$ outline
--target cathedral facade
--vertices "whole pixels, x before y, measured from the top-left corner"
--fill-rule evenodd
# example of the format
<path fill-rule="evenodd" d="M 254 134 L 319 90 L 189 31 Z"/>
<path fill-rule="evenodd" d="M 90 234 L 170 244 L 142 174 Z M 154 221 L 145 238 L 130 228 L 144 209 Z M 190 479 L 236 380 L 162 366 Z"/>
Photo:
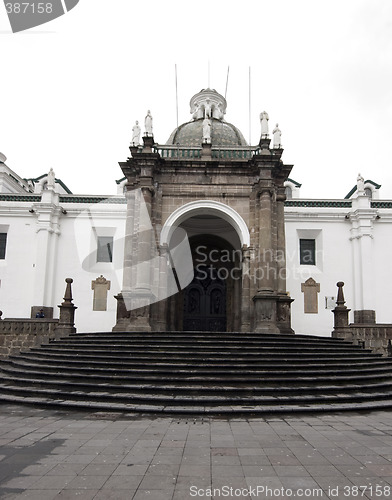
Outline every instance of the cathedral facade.
<path fill-rule="evenodd" d="M 387 287 L 392 275 L 388 261 L 392 238 L 392 202 L 379 197 L 380 185 L 360 177 L 344 199 L 310 200 L 300 198 L 300 184 L 293 180 L 292 166 L 284 164 L 279 127 L 269 130 L 267 112 L 260 115 L 260 141 L 255 147 L 247 144 L 241 132 L 226 120 L 226 99 L 214 90 L 205 89 L 193 96 L 190 102 L 191 119 L 174 130 L 165 145 L 155 142 L 151 112 L 147 112 L 143 134 L 137 122 L 133 128 L 129 159 L 119 163 L 124 176 L 117 183 L 119 192 L 114 196 L 76 196 L 51 172 L 35 179 L 23 179 L 7 166 L 5 155 L 0 155 L 0 307 L 4 317 L 29 317 L 42 308 L 48 317 L 57 315 L 57 305 L 61 302 L 65 277 L 73 278 L 77 331 L 228 331 L 286 333 L 331 334 L 333 320 L 331 310 L 335 305 L 336 281 L 344 281 L 347 301 L 357 322 L 373 321 L 376 313 L 378 322 L 391 322 Z"/>

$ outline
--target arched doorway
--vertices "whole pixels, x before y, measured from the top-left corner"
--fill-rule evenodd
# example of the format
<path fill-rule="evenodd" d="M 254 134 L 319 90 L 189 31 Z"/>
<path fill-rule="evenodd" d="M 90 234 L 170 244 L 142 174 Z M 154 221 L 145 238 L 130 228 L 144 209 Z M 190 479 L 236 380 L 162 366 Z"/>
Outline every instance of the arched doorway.
<path fill-rule="evenodd" d="M 240 331 L 242 282 L 241 261 L 241 250 L 238 237 L 232 227 L 225 221 L 213 216 L 191 217 L 179 226 L 187 232 L 191 248 L 194 271 L 194 278 L 189 285 L 171 298 L 171 311 L 172 329 L 182 331 Z M 201 229 L 203 234 L 198 234 Z"/>
<path fill-rule="evenodd" d="M 187 233 L 192 253 L 194 272 L 194 279 L 187 287 L 168 299 L 167 308 L 167 328 L 173 331 L 210 330 L 221 331 L 241 331 L 242 279 L 242 251 L 250 245 L 250 236 L 246 223 L 239 214 L 228 205 L 210 200 L 204 200 L 189 203 L 178 208 L 167 219 L 161 231 L 160 244 L 170 246 L 171 238 L 176 228 L 182 228 Z"/>

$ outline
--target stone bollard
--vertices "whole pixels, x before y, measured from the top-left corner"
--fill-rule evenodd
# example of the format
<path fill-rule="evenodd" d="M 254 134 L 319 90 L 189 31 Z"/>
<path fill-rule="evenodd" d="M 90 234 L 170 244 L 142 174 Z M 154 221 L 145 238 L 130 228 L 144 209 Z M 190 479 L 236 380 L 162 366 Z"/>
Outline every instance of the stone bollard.
<path fill-rule="evenodd" d="M 334 330 L 342 328 L 348 327 L 349 321 L 349 314 L 350 310 L 344 305 L 345 303 L 343 290 L 344 282 L 337 282 L 338 291 L 337 300 L 335 309 L 333 310 L 334 316 Z"/>
<path fill-rule="evenodd" d="M 74 326 L 74 321 L 75 311 L 77 308 L 72 302 L 72 292 L 71 285 L 74 279 L 68 278 L 64 280 L 67 283 L 63 303 L 57 307 L 61 308 L 60 309 L 59 321 L 57 326 L 55 330 L 55 334 L 56 338 L 68 335 L 72 333 L 76 333 L 76 329 Z"/>

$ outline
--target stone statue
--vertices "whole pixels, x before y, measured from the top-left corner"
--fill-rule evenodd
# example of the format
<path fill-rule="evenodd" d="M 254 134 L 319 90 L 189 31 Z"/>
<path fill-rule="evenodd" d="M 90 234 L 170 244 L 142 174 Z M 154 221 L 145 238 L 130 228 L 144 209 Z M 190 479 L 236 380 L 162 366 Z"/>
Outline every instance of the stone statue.
<path fill-rule="evenodd" d="M 281 140 L 281 136 L 282 134 L 278 124 L 276 124 L 276 126 L 273 131 L 273 147 L 278 149 L 282 147 Z"/>
<path fill-rule="evenodd" d="M 204 110 L 204 118 L 211 118 L 212 112 L 211 104 L 209 99 L 207 99 Z"/>
<path fill-rule="evenodd" d="M 199 107 L 200 108 L 199 104 L 196 104 L 195 107 L 194 111 L 192 116 L 195 120 L 201 117 L 200 115 L 200 111 Z"/>
<path fill-rule="evenodd" d="M 135 124 L 132 129 L 132 137 L 131 144 L 135 146 L 139 145 L 140 143 L 140 139 L 141 129 L 137 120 L 135 123 Z"/>
<path fill-rule="evenodd" d="M 207 118 L 206 117 L 203 121 L 203 142 L 206 143 L 210 143 L 211 141 L 211 121 Z"/>
<path fill-rule="evenodd" d="M 213 111 L 213 117 L 217 119 L 222 120 L 224 116 L 224 112 L 222 110 L 222 103 L 218 103 L 218 106 L 215 107 Z"/>
<path fill-rule="evenodd" d="M 268 138 L 269 132 L 268 127 L 268 123 L 269 117 L 266 111 L 264 111 L 260 114 L 261 128 L 261 138 Z"/>
<path fill-rule="evenodd" d="M 50 188 L 54 188 L 55 184 L 55 174 L 52 168 L 50 168 L 50 170 L 47 176 L 47 187 Z"/>
<path fill-rule="evenodd" d="M 357 190 L 358 194 L 364 194 L 365 192 L 364 183 L 364 179 L 359 172 L 357 179 Z"/>
<path fill-rule="evenodd" d="M 145 135 L 148 136 L 152 136 L 153 134 L 153 119 L 150 110 L 148 110 L 145 119 Z"/>

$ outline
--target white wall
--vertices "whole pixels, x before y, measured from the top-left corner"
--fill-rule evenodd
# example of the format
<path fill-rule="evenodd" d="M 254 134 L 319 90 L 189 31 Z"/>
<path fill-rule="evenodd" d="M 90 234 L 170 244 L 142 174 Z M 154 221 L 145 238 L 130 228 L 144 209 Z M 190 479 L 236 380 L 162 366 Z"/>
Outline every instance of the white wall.
<path fill-rule="evenodd" d="M 126 205 L 97 204 L 85 205 L 83 210 L 78 204 L 66 205 L 67 215 L 61 219 L 61 234 L 59 238 L 59 244 L 55 290 L 58 297 L 62 299 L 65 288 L 65 278 L 70 277 L 74 279 L 73 288 L 74 303 L 78 308 L 75 317 L 75 323 L 78 331 L 110 331 L 116 323 L 116 312 L 117 302 L 114 296 L 121 292 L 122 280 L 122 271 L 124 251 L 125 211 Z M 107 311 L 93 311 L 93 291 L 91 287 L 92 281 L 97 279 L 101 275 L 111 282 L 111 287 L 108 292 Z M 113 250 L 113 263 L 96 262 L 96 232 L 100 235 L 109 235 L 114 237 Z"/>
<path fill-rule="evenodd" d="M 336 297 L 337 290 L 336 283 L 343 280 L 346 284 L 345 291 L 348 298 L 352 295 L 352 269 L 350 264 L 351 260 L 350 223 L 346 221 L 341 209 L 331 209 L 287 208 L 286 214 L 287 282 L 287 289 L 294 300 L 292 304 L 292 326 L 296 333 L 312 334 L 329 336 L 333 328 L 333 314 L 330 309 L 326 309 L 325 297 Z M 304 294 L 301 290 L 301 286 L 311 276 L 320 286 L 320 291 L 318 295 L 318 313 L 304 313 Z M 299 238 L 316 239 L 316 266 L 300 265 L 299 250 Z"/>
<path fill-rule="evenodd" d="M 0 232 L 7 232 L 6 258 L 0 260 L 0 308 L 3 312 L 3 318 L 9 317 L 30 317 L 30 310 L 33 303 L 33 286 L 35 250 L 35 221 L 28 211 L 30 206 L 26 205 L 19 206 L 17 212 L 11 208 L 14 203 L 3 202 L 0 211 Z"/>

